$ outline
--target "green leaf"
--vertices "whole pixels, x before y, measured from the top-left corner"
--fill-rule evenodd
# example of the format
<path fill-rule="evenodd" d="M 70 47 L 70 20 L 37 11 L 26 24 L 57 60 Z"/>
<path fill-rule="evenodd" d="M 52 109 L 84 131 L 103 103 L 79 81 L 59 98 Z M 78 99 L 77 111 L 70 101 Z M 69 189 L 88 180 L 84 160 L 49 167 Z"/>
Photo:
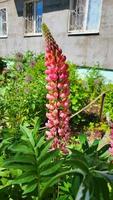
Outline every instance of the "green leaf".
<path fill-rule="evenodd" d="M 104 178 L 111 183 L 113 183 L 113 172 L 106 171 L 102 171 L 97 170 L 93 171 L 95 172 L 100 175 L 100 176 Z"/>
<path fill-rule="evenodd" d="M 45 146 L 42 150 L 38 159 L 37 160 L 37 161 L 39 165 L 42 159 L 47 153 L 51 146 L 52 142 L 51 139 L 49 142 L 48 140 L 45 144 Z"/>
<path fill-rule="evenodd" d="M 28 175 L 30 176 L 26 175 L 28 176 L 22 175 L 16 179 L 13 181 L 12 180 L 12 184 L 19 184 L 28 183 L 33 181 L 37 179 L 37 177 L 33 175 Z"/>
<path fill-rule="evenodd" d="M 48 182 L 47 181 L 43 188 L 40 194 L 40 199 L 43 199 L 44 195 L 45 197 L 46 191 L 47 189 L 55 184 L 56 184 L 57 181 L 58 183 L 59 178 L 63 177 L 67 175 L 80 174 L 78 173 L 83 174 L 82 170 L 78 169 L 73 169 L 75 170 L 71 170 L 60 172 L 62 173 L 57 173 L 57 175 L 56 175 L 51 178 L 50 179 Z"/>
<path fill-rule="evenodd" d="M 80 133 L 79 138 L 81 144 L 85 144 L 87 140 L 87 138 L 85 134 L 81 134 Z"/>
<path fill-rule="evenodd" d="M 106 152 L 109 148 L 109 144 L 104 145 L 101 149 L 100 148 L 97 152 L 99 156 L 100 156 Z"/>
<path fill-rule="evenodd" d="M 39 117 L 36 122 L 32 132 L 33 136 L 37 135 L 38 132 L 40 127 L 40 124 Z"/>
<path fill-rule="evenodd" d="M 26 154 L 30 154 L 34 155 L 34 152 L 32 148 L 30 148 L 30 146 L 23 144 L 19 143 L 19 144 L 12 145 L 9 149 L 15 152 Z"/>
<path fill-rule="evenodd" d="M 44 140 L 44 136 L 40 135 L 38 138 L 38 141 L 35 148 L 36 149 L 40 148 L 45 142 Z"/>
<path fill-rule="evenodd" d="M 4 162 L 4 166 L 7 168 L 12 169 L 21 169 L 23 171 L 24 170 L 28 171 L 33 170 L 31 171 L 35 170 L 34 166 L 29 164 L 25 164 L 19 163 L 21 164 L 17 163 L 14 163 L 9 161 L 7 162 L 8 161 Z"/>
<path fill-rule="evenodd" d="M 90 148 L 89 147 L 89 146 L 86 135 L 84 134 L 80 135 L 79 134 L 79 138 L 81 145 L 82 143 L 82 149 L 85 151 Z"/>
<path fill-rule="evenodd" d="M 88 149 L 84 152 L 87 154 L 93 154 L 98 151 L 97 150 L 99 144 L 99 140 L 95 140 L 91 146 L 90 145 L 89 149 Z"/>
<path fill-rule="evenodd" d="M 80 186 L 76 197 L 75 200 L 81 200 L 83 198 L 84 194 L 85 186 L 84 187 L 84 183 L 83 180 Z"/>
<path fill-rule="evenodd" d="M 27 164 L 31 164 L 32 165 L 36 164 L 36 162 L 35 158 L 31 155 L 19 155 L 21 154 L 17 155 L 13 157 L 12 157 L 9 159 L 7 159 L 7 162 L 12 163 L 10 162 L 15 163 L 22 163 L 23 165 L 23 163 Z"/>
<path fill-rule="evenodd" d="M 89 188 L 86 192 L 84 200 L 90 200 L 90 195 Z"/>
<path fill-rule="evenodd" d="M 71 192 L 73 196 L 74 199 L 75 197 L 76 196 L 81 183 L 83 176 L 82 176 L 79 174 L 75 174 L 72 179 L 71 186 Z"/>
<path fill-rule="evenodd" d="M 89 169 L 87 163 L 83 161 L 79 158 L 74 158 L 76 159 L 73 158 L 68 160 L 68 165 L 72 166 L 73 170 L 74 168 L 78 168 L 82 170 L 84 174 L 85 174 L 89 173 Z"/>
<path fill-rule="evenodd" d="M 35 142 L 33 136 L 32 131 L 27 128 L 24 126 L 20 126 L 20 129 L 22 132 L 23 133 L 27 136 L 30 142 L 33 147 L 35 146 Z"/>
<path fill-rule="evenodd" d="M 36 181 L 35 183 L 33 182 L 29 184 L 29 186 L 28 184 L 24 190 L 23 195 L 27 194 L 32 192 L 37 188 L 38 184 Z"/>
<path fill-rule="evenodd" d="M 41 171 L 40 175 L 43 176 L 48 176 L 53 174 L 59 170 L 60 169 L 63 162 L 62 161 L 58 161 L 58 163 L 53 163 L 51 168 L 47 169 L 43 171 Z"/>
<path fill-rule="evenodd" d="M 39 168 L 40 168 L 47 167 L 45 168 L 49 167 L 49 166 L 53 160 L 54 158 L 55 160 L 57 156 L 58 159 L 58 156 L 59 150 L 53 150 L 55 151 L 46 152 L 48 153 L 44 156 L 42 161 L 40 165 L 39 164 Z"/>

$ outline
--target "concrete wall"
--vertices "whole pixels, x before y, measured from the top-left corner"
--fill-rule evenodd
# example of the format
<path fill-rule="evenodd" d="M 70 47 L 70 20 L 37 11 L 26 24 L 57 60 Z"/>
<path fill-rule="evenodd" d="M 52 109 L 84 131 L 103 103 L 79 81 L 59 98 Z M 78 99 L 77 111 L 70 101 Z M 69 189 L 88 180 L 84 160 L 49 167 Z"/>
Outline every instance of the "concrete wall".
<path fill-rule="evenodd" d="M 51 30 L 56 40 L 63 50 L 64 54 L 66 55 L 68 59 L 79 65 L 87 65 L 91 66 L 99 63 L 102 66 L 106 68 L 113 68 L 113 0 L 103 0 L 102 13 L 100 28 L 100 32 L 99 35 L 84 35 L 68 36 L 68 0 L 44 0 L 45 4 L 43 18 Z M 23 9 L 22 11 L 23 5 L 23 0 L 10 0 L 4 3 L 0 3 L 0 7 L 6 6 L 8 10 L 8 38 L 4 39 L 0 39 L 0 55 L 2 56 L 11 54 L 19 51 L 23 52 L 27 50 L 32 50 L 38 52 L 38 53 L 44 51 L 44 42 L 42 36 L 32 37 L 24 37 L 24 28 Z"/>

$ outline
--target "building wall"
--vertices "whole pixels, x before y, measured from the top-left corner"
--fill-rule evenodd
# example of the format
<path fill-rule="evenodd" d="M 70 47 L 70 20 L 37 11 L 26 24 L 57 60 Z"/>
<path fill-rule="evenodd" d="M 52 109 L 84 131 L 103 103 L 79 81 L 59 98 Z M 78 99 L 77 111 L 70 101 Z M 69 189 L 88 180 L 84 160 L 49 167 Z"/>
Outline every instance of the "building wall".
<path fill-rule="evenodd" d="M 99 35 L 84 35 L 68 36 L 68 0 L 44 0 L 45 4 L 43 19 L 47 24 L 51 30 L 56 40 L 59 44 L 63 50 L 68 59 L 79 65 L 86 65 L 91 66 L 96 64 L 100 64 L 103 68 L 113 68 L 113 0 L 103 0 L 102 13 L 100 28 L 100 32 Z M 44 51 L 44 41 L 42 36 L 30 37 L 24 37 L 24 30 L 23 7 L 23 0 L 9 0 L 0 4 L 0 7 L 7 6 L 8 14 L 8 38 L 4 39 L 0 39 L 0 55 L 3 56 L 12 54 L 19 51 L 23 52 L 27 50 L 32 50 L 39 53 Z"/>

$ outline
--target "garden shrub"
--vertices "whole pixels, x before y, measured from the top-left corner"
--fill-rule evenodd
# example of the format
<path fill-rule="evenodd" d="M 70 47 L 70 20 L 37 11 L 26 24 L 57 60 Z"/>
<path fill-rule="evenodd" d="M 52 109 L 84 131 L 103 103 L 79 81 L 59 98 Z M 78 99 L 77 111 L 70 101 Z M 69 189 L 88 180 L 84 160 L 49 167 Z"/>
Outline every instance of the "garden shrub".
<path fill-rule="evenodd" d="M 108 113 L 109 117 L 109 120 L 113 121 L 113 84 L 111 83 L 110 83 L 105 86 L 105 90 L 107 91 L 105 99 L 104 108 L 104 114 Z"/>
<path fill-rule="evenodd" d="M 2 126 L 3 127 L 1 132 L 7 132 L 7 127 L 11 132 L 12 133 L 17 132 L 18 128 L 19 130 L 19 125 L 25 122 L 26 121 L 27 122 L 32 126 L 33 122 L 38 115 L 39 113 L 42 124 L 44 124 L 45 118 L 45 98 L 46 94 L 45 83 L 45 77 L 44 72 L 45 68 L 44 63 L 44 58 L 43 54 L 39 55 L 40 56 L 33 55 L 33 53 L 28 52 L 24 55 L 20 54 L 21 53 L 16 54 L 16 55 L 11 62 L 11 70 L 9 66 L 6 76 L 0 76 L 1 80 L 0 81 L 1 88 L 0 89 L 0 105 L 1 109 L 0 113 L 1 115 L 1 119 L 0 126 Z"/>
<path fill-rule="evenodd" d="M 71 113 L 73 114 L 77 112 L 86 106 L 99 95 L 104 91 L 104 87 L 105 83 L 104 82 L 104 78 L 101 74 L 100 72 L 95 66 L 90 69 L 87 70 L 87 73 L 85 77 L 83 78 L 80 77 L 77 70 L 77 66 L 73 64 L 70 64 L 70 88 L 71 92 L 70 96 L 71 102 Z M 96 122 L 96 124 L 99 120 L 99 113 L 101 101 L 101 99 L 98 100 L 98 101 L 86 110 L 82 112 L 78 115 L 71 119 L 72 128 L 75 127 L 76 127 L 75 129 L 81 130 L 85 127 L 89 126 L 90 121 L 91 122 Z"/>

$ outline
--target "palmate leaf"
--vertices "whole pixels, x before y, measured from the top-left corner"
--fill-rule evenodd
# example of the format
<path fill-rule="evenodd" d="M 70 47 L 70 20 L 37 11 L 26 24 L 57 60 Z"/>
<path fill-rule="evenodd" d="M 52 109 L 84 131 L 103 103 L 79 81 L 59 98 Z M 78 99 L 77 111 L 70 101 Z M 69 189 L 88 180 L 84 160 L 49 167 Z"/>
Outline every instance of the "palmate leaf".
<path fill-rule="evenodd" d="M 23 134 L 18 144 L 16 143 L 10 146 L 9 148 L 12 153 L 13 153 L 11 157 L 5 161 L 4 165 L 6 168 L 13 169 L 21 169 L 22 173 L 21 176 L 17 177 L 13 182 L 12 180 L 12 184 L 18 184 L 22 187 L 24 195 L 28 193 L 33 193 L 31 194 L 35 195 L 35 191 L 40 187 L 41 188 L 46 184 L 46 180 L 47 182 L 49 181 L 61 171 L 60 169 L 61 169 L 63 161 L 59 161 L 59 150 L 50 151 L 50 146 L 51 148 L 52 141 L 45 141 L 45 140 L 44 136 L 38 136 L 34 134 L 37 134 L 36 128 L 34 132 L 30 130 L 24 126 L 21 126 L 21 130 Z M 47 187 L 49 188 L 53 183 L 53 185 L 57 183 L 59 179 L 55 178 L 57 179 L 52 180 L 51 184 Z"/>

